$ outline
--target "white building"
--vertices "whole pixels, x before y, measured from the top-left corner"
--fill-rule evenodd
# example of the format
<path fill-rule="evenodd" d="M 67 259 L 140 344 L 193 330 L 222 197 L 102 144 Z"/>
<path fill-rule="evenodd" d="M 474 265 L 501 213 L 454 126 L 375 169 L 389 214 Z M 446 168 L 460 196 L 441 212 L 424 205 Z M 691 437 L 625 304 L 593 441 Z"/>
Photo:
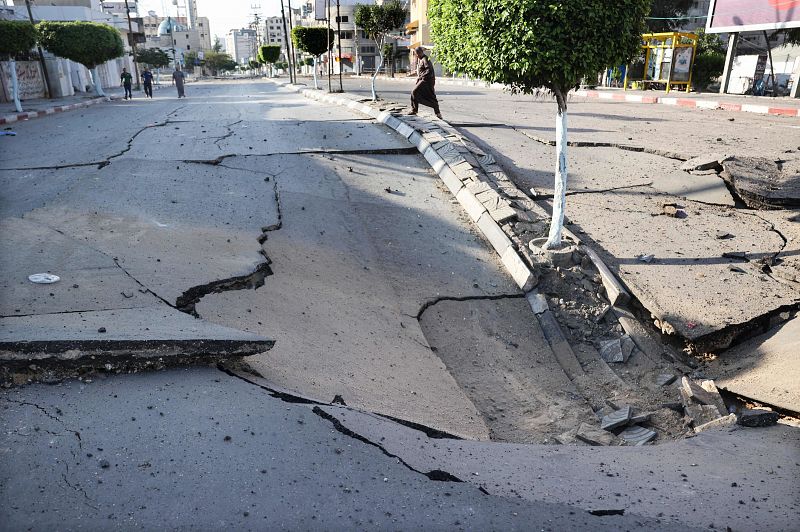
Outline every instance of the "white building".
<path fill-rule="evenodd" d="M 230 30 L 226 37 L 226 51 L 238 64 L 245 64 L 251 60 L 256 60 L 257 56 L 257 34 L 256 30 L 245 28 Z"/>

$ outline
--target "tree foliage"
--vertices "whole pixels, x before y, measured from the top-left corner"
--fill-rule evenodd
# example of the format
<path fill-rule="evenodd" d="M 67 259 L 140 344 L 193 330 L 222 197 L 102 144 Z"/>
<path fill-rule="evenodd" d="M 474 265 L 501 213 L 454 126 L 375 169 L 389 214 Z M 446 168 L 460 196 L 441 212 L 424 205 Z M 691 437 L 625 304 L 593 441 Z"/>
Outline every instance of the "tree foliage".
<path fill-rule="evenodd" d="M 526 93 L 535 92 L 543 87 L 553 91 L 561 107 L 565 107 L 565 94 L 577 85 L 584 76 L 594 77 L 596 73 L 608 67 L 626 63 L 639 52 L 645 17 L 649 8 L 649 0 L 524 0 L 432 0 L 429 9 L 431 29 L 436 45 L 436 57 L 449 71 L 465 73 L 487 81 L 510 85 L 513 90 Z"/>
<path fill-rule="evenodd" d="M 331 29 L 320 26 L 311 27 L 299 26 L 295 26 L 291 34 L 292 40 L 296 47 L 301 51 L 317 57 L 325 53 L 331 49 L 334 42 L 335 32 Z"/>
<path fill-rule="evenodd" d="M 160 68 L 168 66 L 170 63 L 170 57 L 165 51 L 159 48 L 152 48 L 150 49 L 140 49 L 138 50 L 135 58 L 136 62 L 146 65 L 150 68 Z"/>
<path fill-rule="evenodd" d="M 680 17 L 684 17 L 694 2 L 691 0 L 652 0 L 651 5 L 650 14 L 647 20 L 647 24 L 649 32 L 666 32 L 671 31 L 691 21 Z"/>
<path fill-rule="evenodd" d="M 222 52 L 223 46 L 222 42 L 221 42 L 220 38 L 215 36 L 214 44 L 212 46 L 212 51 L 218 53 Z"/>
<path fill-rule="evenodd" d="M 706 88 L 723 73 L 725 61 L 725 45 L 717 34 L 710 34 L 701 29 L 695 32 L 698 35 L 696 53 L 693 64 L 692 71 L 692 83 L 696 89 L 701 90 Z"/>
<path fill-rule="evenodd" d="M 105 62 L 122 56 L 124 52 L 123 42 L 118 31 L 110 25 L 82 21 L 70 22 L 43 21 L 37 25 L 41 45 L 55 55 L 80 63 L 91 69 Z"/>
<path fill-rule="evenodd" d="M 261 45 L 258 51 L 258 60 L 263 64 L 273 64 L 277 62 L 280 56 L 281 49 L 280 45 Z"/>
<path fill-rule="evenodd" d="M 210 51 L 205 53 L 205 66 L 209 68 L 214 73 L 221 71 L 227 71 L 234 70 L 237 64 L 228 53 Z"/>
<path fill-rule="evenodd" d="M 0 20 L 0 57 L 6 58 L 7 57 L 14 58 L 17 54 L 26 52 L 32 49 L 35 45 L 37 37 L 37 32 L 35 26 L 27 21 Z"/>
<path fill-rule="evenodd" d="M 377 4 L 367 5 L 357 4 L 354 11 L 355 24 L 366 33 L 370 38 L 374 40 L 380 49 L 383 45 L 388 34 L 402 27 L 406 19 L 406 10 L 398 0 L 392 0 L 381 5 Z"/>

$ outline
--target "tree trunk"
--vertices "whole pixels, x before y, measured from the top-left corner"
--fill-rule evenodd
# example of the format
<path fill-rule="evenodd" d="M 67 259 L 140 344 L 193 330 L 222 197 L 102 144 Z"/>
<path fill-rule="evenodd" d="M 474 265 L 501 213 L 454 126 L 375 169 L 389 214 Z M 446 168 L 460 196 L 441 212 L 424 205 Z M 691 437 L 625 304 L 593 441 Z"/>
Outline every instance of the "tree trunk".
<path fill-rule="evenodd" d="M 555 93 L 558 104 L 558 114 L 556 120 L 556 142 L 557 162 L 555 178 L 555 186 L 553 202 L 553 211 L 548 239 L 543 249 L 553 249 L 561 246 L 565 210 L 567 182 L 567 166 L 566 159 L 567 137 L 567 109 L 565 95 L 556 89 Z"/>
<path fill-rule="evenodd" d="M 317 71 L 317 57 L 319 56 L 314 56 L 313 71 L 314 86 L 315 90 L 319 90 L 318 84 Z"/>
<path fill-rule="evenodd" d="M 21 113 L 23 111 L 19 97 L 19 90 L 18 79 L 16 69 L 16 61 L 12 59 L 8 61 L 9 72 L 11 79 L 11 86 L 13 101 L 15 106 L 16 112 Z"/>
<path fill-rule="evenodd" d="M 92 79 L 94 85 L 95 91 L 98 96 L 105 97 L 106 95 L 103 90 L 99 74 L 96 66 L 90 70 Z"/>
<path fill-rule="evenodd" d="M 371 81 L 372 101 L 377 101 L 377 95 L 375 85 L 377 76 L 379 72 L 383 65 L 384 59 L 382 48 L 382 41 L 380 44 L 376 41 L 378 53 L 379 53 L 379 62 L 374 71 Z"/>

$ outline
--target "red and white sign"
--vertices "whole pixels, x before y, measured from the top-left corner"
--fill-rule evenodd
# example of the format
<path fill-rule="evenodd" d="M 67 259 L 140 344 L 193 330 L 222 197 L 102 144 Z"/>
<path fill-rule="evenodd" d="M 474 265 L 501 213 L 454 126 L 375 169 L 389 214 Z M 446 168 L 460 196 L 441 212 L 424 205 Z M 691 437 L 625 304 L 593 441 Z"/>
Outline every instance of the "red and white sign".
<path fill-rule="evenodd" d="M 711 0 L 706 28 L 708 33 L 722 33 L 748 31 L 775 30 L 787 28 L 800 27 L 800 0 Z"/>

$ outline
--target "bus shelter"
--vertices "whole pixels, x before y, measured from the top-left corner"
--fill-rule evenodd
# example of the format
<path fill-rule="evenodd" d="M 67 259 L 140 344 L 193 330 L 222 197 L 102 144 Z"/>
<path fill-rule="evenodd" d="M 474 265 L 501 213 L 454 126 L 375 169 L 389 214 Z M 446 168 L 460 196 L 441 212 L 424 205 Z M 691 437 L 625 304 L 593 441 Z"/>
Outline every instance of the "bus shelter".
<path fill-rule="evenodd" d="M 625 91 L 635 82 L 640 88 L 653 88 L 653 85 L 665 85 L 667 93 L 674 87 L 685 87 L 685 91 L 689 92 L 691 87 L 692 69 L 698 38 L 696 34 L 676 32 L 667 33 L 651 33 L 642 35 L 644 58 L 644 63 L 633 64 L 627 69 L 624 84 Z"/>

